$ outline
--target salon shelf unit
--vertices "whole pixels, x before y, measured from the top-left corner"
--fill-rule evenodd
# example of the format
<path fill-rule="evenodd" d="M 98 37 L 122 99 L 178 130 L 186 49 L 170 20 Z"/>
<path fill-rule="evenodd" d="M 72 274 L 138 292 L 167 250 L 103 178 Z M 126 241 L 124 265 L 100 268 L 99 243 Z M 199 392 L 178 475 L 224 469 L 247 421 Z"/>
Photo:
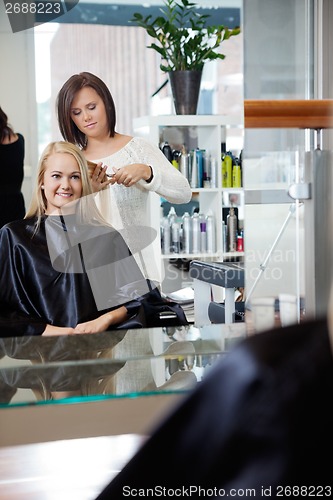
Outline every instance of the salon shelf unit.
<path fill-rule="evenodd" d="M 205 150 L 211 157 L 216 159 L 217 170 L 216 175 L 216 187 L 208 188 L 198 188 L 192 189 L 193 196 L 199 200 L 200 212 L 207 214 L 210 210 L 214 214 L 216 227 L 216 253 L 212 254 L 187 254 L 181 253 L 161 254 L 161 259 L 179 258 L 184 259 L 206 259 L 220 261 L 229 259 L 236 260 L 243 257 L 244 252 L 225 252 L 223 248 L 223 236 L 222 232 L 223 206 L 230 206 L 226 200 L 233 194 L 238 194 L 241 201 L 241 214 L 243 210 L 243 188 L 222 188 L 221 149 L 221 144 L 226 143 L 226 150 L 233 150 L 230 139 L 235 131 L 237 136 L 242 135 L 244 118 L 238 115 L 229 116 L 225 115 L 161 115 L 159 116 L 146 116 L 133 119 L 134 134 L 145 138 L 156 145 L 160 145 L 166 141 L 175 149 L 180 149 L 182 144 L 185 144 L 188 151 L 197 147 Z M 160 228 L 160 198 L 156 196 L 152 201 L 153 205 L 150 211 L 152 218 L 152 227 Z"/>

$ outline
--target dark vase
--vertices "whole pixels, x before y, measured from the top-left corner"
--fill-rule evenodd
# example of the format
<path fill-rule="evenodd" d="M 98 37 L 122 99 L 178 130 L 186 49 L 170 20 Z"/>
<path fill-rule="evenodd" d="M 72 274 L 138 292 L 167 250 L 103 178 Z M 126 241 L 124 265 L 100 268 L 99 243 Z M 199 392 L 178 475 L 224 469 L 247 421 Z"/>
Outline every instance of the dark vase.
<path fill-rule="evenodd" d="M 200 90 L 202 71 L 182 70 L 175 71 L 169 72 L 169 79 L 171 87 L 176 115 L 196 115 Z"/>

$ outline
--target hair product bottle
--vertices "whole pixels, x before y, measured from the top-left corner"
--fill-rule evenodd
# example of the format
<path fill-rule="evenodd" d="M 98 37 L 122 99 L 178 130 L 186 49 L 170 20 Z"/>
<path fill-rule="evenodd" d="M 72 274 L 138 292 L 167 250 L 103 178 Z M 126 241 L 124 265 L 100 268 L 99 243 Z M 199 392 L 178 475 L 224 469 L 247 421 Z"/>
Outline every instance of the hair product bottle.
<path fill-rule="evenodd" d="M 201 253 L 206 253 L 207 251 L 207 236 L 206 225 L 206 221 L 202 221 L 201 223 L 200 221 L 200 249 Z"/>
<path fill-rule="evenodd" d="M 165 141 L 163 147 L 162 146 L 162 151 L 166 158 L 172 163 L 173 157 L 173 155 L 171 147 L 168 142 L 169 141 Z"/>
<path fill-rule="evenodd" d="M 180 164 L 180 171 L 188 181 L 190 180 L 189 175 L 189 154 L 186 149 L 185 145 L 183 144 L 181 149 Z"/>
<path fill-rule="evenodd" d="M 200 224 L 199 215 L 198 213 L 194 213 L 192 217 L 192 251 L 195 255 L 196 254 L 200 253 Z"/>
<path fill-rule="evenodd" d="M 228 251 L 231 252 L 236 252 L 237 250 L 237 227 L 238 223 L 236 213 L 235 215 L 234 207 L 231 207 L 229 213 L 227 217 L 227 237 Z"/>
<path fill-rule="evenodd" d="M 212 211 L 209 211 L 206 217 L 206 223 L 207 245 L 207 252 L 210 253 L 215 253 L 216 251 L 216 234 L 215 223 L 215 219 L 214 215 Z"/>
<path fill-rule="evenodd" d="M 170 253 L 171 243 L 171 230 L 169 222 L 169 220 L 165 217 L 162 222 L 163 243 L 163 254 L 168 254 Z"/>
<path fill-rule="evenodd" d="M 223 162 L 222 170 L 223 176 L 222 183 L 222 187 L 229 188 L 233 187 L 232 186 L 232 169 L 233 159 L 232 154 L 231 152 L 227 152 L 224 157 Z"/>
<path fill-rule="evenodd" d="M 177 254 L 180 253 L 180 225 L 178 222 L 174 222 L 171 227 L 172 242 L 171 247 L 172 245 L 172 252 Z"/>
<path fill-rule="evenodd" d="M 191 178 L 190 185 L 192 189 L 194 188 L 198 188 L 198 170 L 197 157 L 196 150 L 192 150 L 190 154 L 191 162 Z"/>
<path fill-rule="evenodd" d="M 182 219 L 183 231 L 183 237 L 182 248 L 183 252 L 189 254 L 191 251 L 191 217 L 189 213 L 186 211 L 183 215 Z"/>
<path fill-rule="evenodd" d="M 175 207 L 173 206 L 171 206 L 167 217 L 169 222 L 170 228 L 175 221 L 176 223 L 177 217 L 177 213 L 176 215 Z"/>

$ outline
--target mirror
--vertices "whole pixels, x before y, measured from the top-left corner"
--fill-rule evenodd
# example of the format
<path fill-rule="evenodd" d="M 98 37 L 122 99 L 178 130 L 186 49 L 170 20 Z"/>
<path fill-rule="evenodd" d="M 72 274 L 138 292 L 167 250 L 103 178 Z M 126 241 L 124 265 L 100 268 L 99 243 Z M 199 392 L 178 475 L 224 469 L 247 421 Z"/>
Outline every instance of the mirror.
<path fill-rule="evenodd" d="M 54 100 L 61 84 L 73 73 L 85 69 L 100 74 L 109 84 L 117 102 L 119 130 L 132 134 L 133 118 L 149 115 L 157 110 L 164 114 L 170 113 L 171 101 L 166 88 L 151 100 L 150 97 L 162 82 L 161 75 L 150 69 L 159 66 L 147 49 L 143 31 L 134 41 L 122 33 L 136 28 L 112 25 L 112 31 L 109 26 L 102 25 L 97 17 L 92 25 L 89 20 L 94 17 L 94 4 L 80 1 L 79 11 L 83 24 L 68 25 L 62 22 L 54 31 L 46 24 L 36 30 L 36 39 L 52 53 L 50 72 L 47 60 L 39 55 L 42 71 L 37 74 L 37 84 L 44 89 L 49 87 L 41 76 L 50 75 L 50 92 L 44 97 L 35 99 L 34 48 L 34 34 L 32 30 L 15 35 L 15 43 L 4 14 L 4 4 L 0 3 L 0 25 L 4 43 L 9 49 L 1 53 L 1 66 L 6 68 L 6 77 L 0 81 L 1 94 L 7 98 L 11 120 L 27 136 L 25 195 L 29 199 L 31 182 L 38 156 L 38 134 L 41 147 L 50 140 L 60 138 L 54 112 Z M 309 33 L 314 25 L 310 2 L 300 4 L 290 1 L 281 6 L 276 0 L 259 0 L 254 4 L 231 1 L 211 1 L 212 6 L 224 8 L 226 3 L 236 7 L 244 24 L 244 35 L 247 41 L 244 50 L 245 67 L 243 72 L 243 47 L 241 38 L 233 39 L 238 45 L 233 47 L 236 57 L 226 57 L 226 66 L 230 63 L 228 75 L 217 74 L 214 69 L 206 77 L 206 95 L 210 93 L 208 113 L 223 114 L 238 106 L 242 107 L 244 74 L 244 95 L 246 99 L 312 98 L 314 94 L 314 49 L 309 42 Z M 283 131 L 245 131 L 245 147 L 248 153 L 247 159 L 260 161 L 263 156 L 265 169 L 268 161 L 276 161 L 276 154 L 288 149 L 288 163 L 294 165 L 294 146 L 301 144 L 307 147 L 311 142 L 308 135 Z M 48 374 L 52 372 L 58 377 L 57 366 L 37 366 L 31 363 L 30 357 L 16 360 L 13 356 L 16 347 L 8 345 L 7 338 L 2 353 L 2 360 L 4 404 L 10 403 L 16 395 L 15 383 L 21 381 L 26 369 L 32 381 L 37 379 L 40 370 L 51 380 Z M 110 349 L 112 354 L 107 360 L 97 357 L 95 353 L 109 352 L 109 347 L 91 349 L 90 359 L 80 360 L 75 349 L 69 362 L 74 369 L 82 361 L 87 367 L 91 360 L 102 369 L 98 376 L 111 377 L 111 381 L 120 374 L 125 366 L 136 362 L 134 352 L 115 357 L 114 352 L 127 339 L 133 339 L 134 332 L 126 332 L 126 336 Z M 258 224 L 258 211 L 251 209 L 249 229 L 252 235 L 244 244 L 259 249 L 253 267 L 257 270 L 264 255 L 266 232 L 261 220 Z M 140 340 L 148 349 L 138 348 L 137 356 L 143 364 L 151 370 L 151 362 L 167 361 L 165 351 L 157 351 L 163 358 L 156 356 L 148 333 L 139 332 L 146 337 Z M 277 221 L 275 208 L 270 205 L 269 218 L 274 220 L 272 239 L 276 235 L 286 216 L 284 204 Z M 177 287 L 170 283 L 170 291 L 189 284 L 188 273 L 180 276 L 177 272 Z M 243 135 L 242 129 L 230 127 L 232 145 Z M 188 343 L 185 352 L 175 352 L 170 359 L 185 355 L 192 359 L 193 351 Z M 219 340 L 218 347 L 211 347 L 208 355 L 219 356 L 225 347 Z M 213 325 L 210 331 L 214 338 L 226 329 L 226 325 Z M 51 385 L 52 393 L 78 389 L 74 387 Z M 163 376 L 161 380 L 144 380 L 146 388 L 153 382 L 158 388 L 168 381 Z M 126 7 L 127 2 L 108 2 L 109 16 L 115 6 Z M 157 336 L 162 344 L 169 338 L 169 333 L 161 332 Z M 144 60 L 137 54 L 139 45 L 146 56 Z M 133 82 L 143 81 L 144 85 L 133 87 Z M 259 206 L 267 220 L 268 211 Z M 268 295 L 272 289 L 268 286 L 263 292 Z M 8 377 L 12 368 L 18 372 Z M 209 205 L 210 197 L 206 196 L 204 202 Z M 130 65 L 134 73 L 126 73 Z M 117 43 L 121 43 L 121 49 L 115 49 Z M 45 388 L 45 394 L 50 394 L 50 388 Z M 33 398 L 30 387 L 29 400 Z M 36 100 L 38 104 L 38 122 L 37 117 Z M 161 371 L 165 376 L 165 364 Z M 213 89 L 208 85 L 214 81 Z M 37 135 L 37 121 L 40 129 Z M 105 340 L 103 334 L 98 340 Z M 196 350 L 197 362 L 200 358 Z M 12 59 L 15 52 L 15 65 Z M 78 341 L 85 342 L 81 336 Z M 135 10 L 139 8 L 136 1 Z"/>
<path fill-rule="evenodd" d="M 108 4 L 82 2 L 66 16 L 59 18 L 58 23 L 44 24 L 35 29 L 36 63 L 36 81 L 39 122 L 39 135 L 40 149 L 51 140 L 61 139 L 55 112 L 55 100 L 60 87 L 72 74 L 84 70 L 97 74 L 107 83 L 114 99 L 117 113 L 117 131 L 131 135 L 142 135 L 141 128 L 135 124 L 143 117 L 174 114 L 170 86 L 168 85 L 155 95 L 156 90 L 166 81 L 166 74 L 159 69 L 160 59 L 159 54 L 147 48 L 148 40 L 145 30 L 128 22 L 136 11 L 156 16 L 163 2 L 155 0 L 144 6 L 138 2 L 112 2 Z M 227 118 L 219 139 L 214 130 L 215 143 L 206 137 L 211 131 L 208 127 L 205 132 L 198 132 L 198 126 L 170 127 L 168 135 L 165 128 L 157 133 L 150 129 L 147 139 L 160 147 L 167 139 L 175 150 L 181 142 L 186 142 L 189 149 L 200 147 L 212 152 L 216 163 L 216 174 L 220 180 L 218 165 L 221 153 L 221 140 L 227 143 L 226 147 L 239 157 L 243 144 L 243 39 L 242 34 L 224 42 L 222 50 L 226 55 L 225 60 L 205 64 L 197 115 L 215 115 L 237 116 L 237 123 L 232 126 Z M 163 277 L 162 292 L 169 293 L 191 286 L 188 270 L 190 258 L 162 259 L 158 256 L 159 273 Z M 213 0 L 202 4 L 198 12 L 210 15 L 214 23 L 220 23 L 231 28 L 240 25 L 242 21 L 242 2 L 238 0 L 222 1 Z M 220 219 L 220 205 L 230 207 L 236 196 L 241 229 L 244 220 L 242 193 L 215 202 L 212 207 L 216 220 Z M 192 213 L 193 207 L 201 205 L 201 212 L 209 211 L 208 203 L 193 188 L 192 203 L 176 207 L 179 220 L 186 211 Z M 160 210 L 166 211 L 165 201 L 159 198 L 149 210 L 153 213 L 158 212 L 151 225 L 158 230 L 160 224 Z M 220 230 L 216 236 L 221 240 Z M 160 252 L 156 245 L 154 252 Z M 221 258 L 216 253 L 214 258 Z M 194 258 L 203 257 L 197 254 Z"/>

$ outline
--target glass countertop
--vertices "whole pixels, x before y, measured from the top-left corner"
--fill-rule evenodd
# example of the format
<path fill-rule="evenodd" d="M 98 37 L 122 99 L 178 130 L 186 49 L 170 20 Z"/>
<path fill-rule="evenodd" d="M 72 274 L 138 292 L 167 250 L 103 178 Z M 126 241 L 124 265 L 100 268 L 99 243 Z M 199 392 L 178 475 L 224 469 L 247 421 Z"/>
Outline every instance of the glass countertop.
<path fill-rule="evenodd" d="M 186 392 L 194 388 L 202 379 L 213 364 L 230 350 L 232 346 L 246 336 L 246 323 L 235 323 L 229 325 L 221 324 L 209 325 L 201 327 L 190 326 L 110 331 L 98 334 L 46 337 L 13 337 L 0 339 L 0 408 L 9 408 L 20 405 L 37 405 L 55 403 L 71 403 L 98 400 L 108 398 L 135 397 L 150 394 Z"/>

